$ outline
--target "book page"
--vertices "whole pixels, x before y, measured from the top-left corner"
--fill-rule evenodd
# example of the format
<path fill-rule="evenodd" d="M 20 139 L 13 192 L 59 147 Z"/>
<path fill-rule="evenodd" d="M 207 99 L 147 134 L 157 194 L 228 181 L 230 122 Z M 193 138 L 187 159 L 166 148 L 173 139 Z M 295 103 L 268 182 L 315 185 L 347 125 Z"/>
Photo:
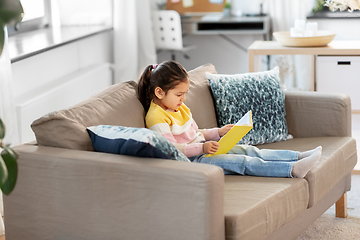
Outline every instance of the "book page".
<path fill-rule="evenodd" d="M 219 140 L 219 148 L 215 154 L 206 154 L 205 157 L 208 157 L 220 154 L 225 154 L 241 140 L 253 127 L 252 118 L 252 114 L 251 110 L 245 114 L 223 137 Z"/>
<path fill-rule="evenodd" d="M 234 125 L 239 126 L 243 125 L 252 126 L 252 114 L 251 110 L 249 111 Z"/>

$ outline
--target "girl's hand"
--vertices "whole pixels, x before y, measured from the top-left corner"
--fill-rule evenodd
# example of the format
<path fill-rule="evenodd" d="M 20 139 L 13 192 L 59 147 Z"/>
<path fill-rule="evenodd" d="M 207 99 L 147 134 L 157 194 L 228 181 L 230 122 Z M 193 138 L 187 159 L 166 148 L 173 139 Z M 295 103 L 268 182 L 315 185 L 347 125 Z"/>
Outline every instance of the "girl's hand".
<path fill-rule="evenodd" d="M 209 154 L 213 154 L 217 151 L 219 147 L 219 143 L 215 141 L 208 141 L 204 143 L 203 146 L 204 153 Z"/>
<path fill-rule="evenodd" d="M 219 136 L 221 137 L 225 135 L 234 125 L 235 124 L 230 124 L 226 125 L 218 129 Z"/>

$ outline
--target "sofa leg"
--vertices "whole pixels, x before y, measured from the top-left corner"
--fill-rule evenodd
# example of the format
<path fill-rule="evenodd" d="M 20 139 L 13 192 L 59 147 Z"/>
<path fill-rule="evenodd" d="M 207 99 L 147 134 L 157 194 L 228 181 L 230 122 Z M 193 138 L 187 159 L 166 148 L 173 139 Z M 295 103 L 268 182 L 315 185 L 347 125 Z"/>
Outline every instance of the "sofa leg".
<path fill-rule="evenodd" d="M 347 211 L 347 193 L 344 193 L 341 197 L 336 203 L 336 207 L 335 205 L 336 211 L 336 217 L 342 218 L 346 218 L 348 216 Z"/>

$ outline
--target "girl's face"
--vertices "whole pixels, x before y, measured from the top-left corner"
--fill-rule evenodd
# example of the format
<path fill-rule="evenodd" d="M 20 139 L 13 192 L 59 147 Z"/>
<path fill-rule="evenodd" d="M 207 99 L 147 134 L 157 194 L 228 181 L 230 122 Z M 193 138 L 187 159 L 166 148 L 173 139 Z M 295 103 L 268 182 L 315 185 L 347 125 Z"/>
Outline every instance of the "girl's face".
<path fill-rule="evenodd" d="M 185 95 L 189 88 L 190 83 L 188 79 L 187 81 L 181 82 L 172 89 L 171 89 L 166 93 L 159 87 L 158 86 L 155 90 L 155 95 L 159 98 L 153 101 L 160 106 L 165 110 L 169 110 L 176 111 L 181 105 L 185 99 Z"/>

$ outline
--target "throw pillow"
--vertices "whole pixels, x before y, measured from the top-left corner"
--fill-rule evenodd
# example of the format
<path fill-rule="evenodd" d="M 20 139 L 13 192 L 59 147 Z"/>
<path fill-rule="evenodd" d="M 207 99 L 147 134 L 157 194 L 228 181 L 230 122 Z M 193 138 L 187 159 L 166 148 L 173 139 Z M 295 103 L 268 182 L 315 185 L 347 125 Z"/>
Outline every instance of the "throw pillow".
<path fill-rule="evenodd" d="M 89 134 L 95 150 L 101 152 L 134 156 L 143 157 L 155 158 L 170 159 L 189 162 L 189 159 L 181 152 L 169 141 L 167 139 L 156 132 L 145 128 L 139 128 L 119 126 L 103 125 L 96 126 L 92 126 L 87 128 Z"/>
<path fill-rule="evenodd" d="M 285 140 L 292 137 L 288 133 L 287 123 L 285 117 L 285 96 L 281 88 L 279 78 L 279 69 L 277 66 L 272 70 L 263 72 L 240 74 L 231 75 L 215 74 L 206 73 L 213 94 L 219 128 L 227 124 L 235 123 L 245 114 L 252 109 L 253 123 L 253 128 L 244 138 L 239 141 L 239 144 L 245 144 L 252 145 L 261 144 Z"/>

